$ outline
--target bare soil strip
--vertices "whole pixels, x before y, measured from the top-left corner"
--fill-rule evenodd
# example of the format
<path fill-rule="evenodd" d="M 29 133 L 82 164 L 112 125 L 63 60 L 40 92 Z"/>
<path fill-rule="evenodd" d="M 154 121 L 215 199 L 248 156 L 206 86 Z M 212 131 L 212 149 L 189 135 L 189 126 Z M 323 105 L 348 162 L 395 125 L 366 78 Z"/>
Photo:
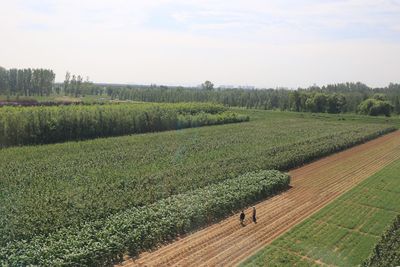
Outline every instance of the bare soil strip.
<path fill-rule="evenodd" d="M 382 168 L 400 157 L 400 131 L 396 131 L 366 143 L 290 171 L 292 188 L 283 193 L 256 204 L 258 221 L 257 225 L 251 222 L 251 209 L 246 211 L 246 226 L 242 227 L 239 222 L 239 213 L 216 224 L 210 226 L 151 252 L 142 253 L 137 259 L 128 259 L 122 263 L 122 266 L 229 266 L 236 265 L 266 245 L 279 236 L 323 207 L 333 200 Z"/>

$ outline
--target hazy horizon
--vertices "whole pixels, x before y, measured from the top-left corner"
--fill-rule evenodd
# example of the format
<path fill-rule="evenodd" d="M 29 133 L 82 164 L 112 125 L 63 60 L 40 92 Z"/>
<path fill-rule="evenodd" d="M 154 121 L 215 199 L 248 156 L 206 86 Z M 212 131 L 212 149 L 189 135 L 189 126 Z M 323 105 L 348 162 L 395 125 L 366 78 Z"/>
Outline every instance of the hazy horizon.
<path fill-rule="evenodd" d="M 400 60 L 400 0 L 360 0 L 320 1 L 301 0 L 297 1 L 206 1 L 186 0 L 128 1 L 124 0 L 50 1 L 3 1 L 0 13 L 0 31 L 2 38 L 0 45 L 0 66 L 8 68 L 42 67 L 55 70 L 57 82 L 62 81 L 66 71 L 84 76 L 97 83 L 146 84 L 196 86 L 208 79 L 217 85 L 252 86 L 259 88 L 272 88 L 281 87 L 294 88 L 345 82 L 362 82 L 372 87 L 383 87 L 392 82 L 400 82 L 398 67 Z"/>

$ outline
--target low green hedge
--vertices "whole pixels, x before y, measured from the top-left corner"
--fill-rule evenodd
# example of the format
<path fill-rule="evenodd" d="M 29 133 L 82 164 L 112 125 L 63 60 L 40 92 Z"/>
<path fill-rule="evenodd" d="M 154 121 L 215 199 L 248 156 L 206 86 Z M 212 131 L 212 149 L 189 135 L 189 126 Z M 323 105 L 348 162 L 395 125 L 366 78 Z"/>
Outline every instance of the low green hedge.
<path fill-rule="evenodd" d="M 379 267 L 400 266 L 400 215 L 396 217 L 396 218 L 392 225 L 382 237 L 381 241 L 376 245 L 371 256 L 361 265 L 364 267 Z"/>

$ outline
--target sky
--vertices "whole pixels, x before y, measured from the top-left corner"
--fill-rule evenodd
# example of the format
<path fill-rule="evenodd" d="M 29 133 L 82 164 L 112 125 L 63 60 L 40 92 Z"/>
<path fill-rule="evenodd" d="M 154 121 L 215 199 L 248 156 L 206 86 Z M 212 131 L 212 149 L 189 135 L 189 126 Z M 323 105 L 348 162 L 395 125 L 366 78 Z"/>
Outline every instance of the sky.
<path fill-rule="evenodd" d="M 245 0 L 214 1 L 208 0 L 140 0 L 0 0 L 0 66 L 7 68 L 49 68 L 55 71 L 57 81 L 63 81 L 66 71 L 84 76 L 95 82 L 197 86 L 208 79 L 217 85 L 252 86 L 269 88 L 282 87 L 294 88 L 333 83 L 361 81 L 372 87 L 385 86 L 391 82 L 400 82 L 400 0 L 298 0 L 294 1 L 284 0 Z"/>

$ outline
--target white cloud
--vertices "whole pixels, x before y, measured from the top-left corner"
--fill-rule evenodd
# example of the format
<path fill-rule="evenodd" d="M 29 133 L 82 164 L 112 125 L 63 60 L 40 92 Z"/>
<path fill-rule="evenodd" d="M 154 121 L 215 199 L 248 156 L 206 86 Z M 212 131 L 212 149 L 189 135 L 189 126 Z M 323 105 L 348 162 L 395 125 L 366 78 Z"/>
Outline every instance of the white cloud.
<path fill-rule="evenodd" d="M 291 1 L 232 0 L 227 2 L 206 0 L 107 1 L 81 0 L 29 1 L 2 1 L 0 12 L 0 64 L 6 67 L 45 67 L 55 69 L 58 81 L 62 79 L 66 70 L 89 76 L 96 82 L 122 82 L 180 84 L 198 84 L 207 78 L 218 84 L 251 84 L 259 86 L 306 86 L 315 83 L 324 84 L 330 82 L 363 81 L 373 85 L 384 85 L 389 82 L 399 82 L 396 63 L 400 61 L 400 1 L 373 0 L 313 1 L 309 0 Z"/>

